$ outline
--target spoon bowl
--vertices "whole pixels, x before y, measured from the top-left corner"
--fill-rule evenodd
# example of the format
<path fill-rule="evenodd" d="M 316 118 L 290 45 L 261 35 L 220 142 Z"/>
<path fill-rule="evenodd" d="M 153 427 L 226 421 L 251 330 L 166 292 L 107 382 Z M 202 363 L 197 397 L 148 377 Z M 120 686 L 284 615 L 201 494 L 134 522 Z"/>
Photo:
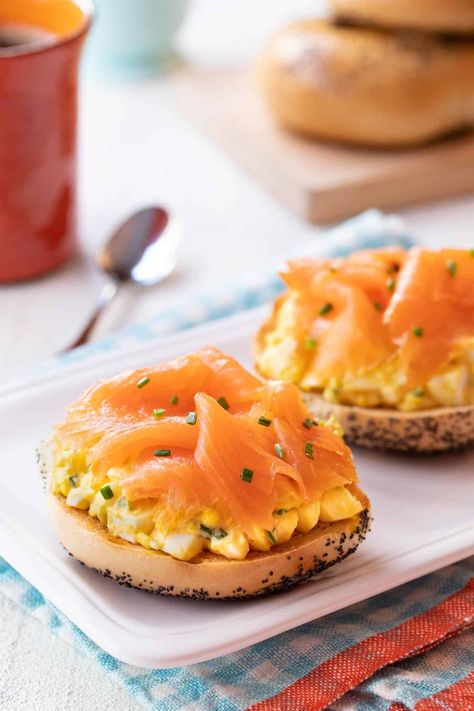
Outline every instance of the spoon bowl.
<path fill-rule="evenodd" d="M 150 207 L 137 212 L 119 226 L 110 239 L 97 255 L 97 262 L 99 267 L 113 278 L 120 282 L 132 281 L 146 286 L 156 284 L 168 276 L 175 268 L 177 264 L 179 247 L 181 239 L 181 230 L 176 220 L 171 220 L 167 211 L 160 207 Z"/>

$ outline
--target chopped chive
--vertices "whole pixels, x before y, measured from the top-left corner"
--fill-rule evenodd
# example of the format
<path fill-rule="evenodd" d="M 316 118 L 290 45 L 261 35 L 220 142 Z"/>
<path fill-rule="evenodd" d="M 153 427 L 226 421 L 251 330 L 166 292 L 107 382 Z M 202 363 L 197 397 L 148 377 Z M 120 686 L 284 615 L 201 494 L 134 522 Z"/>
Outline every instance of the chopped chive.
<path fill-rule="evenodd" d="M 305 448 L 304 452 L 306 457 L 310 459 L 314 459 L 313 452 L 313 444 L 310 442 L 306 442 L 305 444 Z"/>
<path fill-rule="evenodd" d="M 418 326 L 417 326 L 412 329 L 413 336 L 420 337 L 423 335 L 424 330 L 422 327 Z"/>
<path fill-rule="evenodd" d="M 220 528 L 215 528 L 217 529 L 213 529 L 212 534 L 217 540 L 219 540 L 227 536 L 228 535 L 226 531 L 224 529 Z"/>
<path fill-rule="evenodd" d="M 175 394 L 171 396 L 170 401 L 172 405 L 177 405 L 179 401 L 179 399 L 178 395 Z"/>
<path fill-rule="evenodd" d="M 212 529 L 208 527 L 201 523 L 200 528 L 201 533 L 205 534 L 205 536 L 209 538 L 213 537 L 219 540 L 227 536 L 227 532 L 221 528 Z"/>
<path fill-rule="evenodd" d="M 226 410 L 230 409 L 229 408 L 229 404 L 225 397 L 224 396 L 220 396 L 217 400 L 218 404 Z"/>
<path fill-rule="evenodd" d="M 166 412 L 167 411 L 163 408 L 156 408 L 158 409 L 154 409 L 152 413 L 154 418 L 157 419 L 159 419 L 163 417 Z"/>
<path fill-rule="evenodd" d="M 374 307 L 377 311 L 381 311 L 382 309 L 382 307 L 380 303 L 378 302 L 374 302 Z"/>
<path fill-rule="evenodd" d="M 455 261 L 449 260 L 448 259 L 447 266 L 448 271 L 452 277 L 453 279 L 456 275 L 458 269 L 458 265 Z"/>
<path fill-rule="evenodd" d="M 193 411 L 190 411 L 187 416 L 186 419 L 186 423 L 190 425 L 196 425 L 197 421 L 197 413 Z"/>
<path fill-rule="evenodd" d="M 304 427 L 309 430 L 312 426 L 313 424 L 313 420 L 310 418 L 305 418 L 305 419 L 302 424 L 303 424 Z"/>
<path fill-rule="evenodd" d="M 146 386 L 150 381 L 150 378 L 145 376 L 146 377 L 141 378 L 137 383 L 137 387 L 141 389 L 142 388 Z"/>
<path fill-rule="evenodd" d="M 282 508 L 277 510 L 276 509 L 275 513 L 277 516 L 281 516 L 287 513 L 288 511 L 288 509 Z"/>
<path fill-rule="evenodd" d="M 105 500 L 109 500 L 109 499 L 113 498 L 114 494 L 112 488 L 107 484 L 100 489 L 100 492 Z"/>
<path fill-rule="evenodd" d="M 263 426 L 268 427 L 271 425 L 272 421 L 273 420 L 263 417 L 265 416 L 260 416 L 258 419 L 258 424 Z"/>
<path fill-rule="evenodd" d="M 240 479 L 247 483 L 251 483 L 254 474 L 253 470 L 244 467 L 241 472 Z"/>
<path fill-rule="evenodd" d="M 128 501 L 125 497 L 121 496 L 118 500 L 117 505 L 119 508 L 124 509 L 128 509 Z"/>
<path fill-rule="evenodd" d="M 416 387 L 416 388 L 412 390 L 412 395 L 416 397 L 423 397 L 425 393 L 422 387 Z"/>
<path fill-rule="evenodd" d="M 311 337 L 309 337 L 304 340 L 304 347 L 308 350 L 312 350 L 316 347 L 317 343 L 315 339 Z"/>
<path fill-rule="evenodd" d="M 275 545 L 277 544 L 277 541 L 272 531 L 267 530 L 266 532 L 269 539 L 272 544 Z"/>
<path fill-rule="evenodd" d="M 322 317 L 328 314 L 333 310 L 333 306 L 331 302 L 327 302 L 320 308 L 319 313 Z"/>
<path fill-rule="evenodd" d="M 470 249 L 469 252 L 470 257 L 473 258 L 474 258 L 474 249 Z"/>
<path fill-rule="evenodd" d="M 276 455 L 281 459 L 283 460 L 285 457 L 285 452 L 282 446 L 278 443 L 277 442 L 274 446 L 274 450 Z"/>
<path fill-rule="evenodd" d="M 212 529 L 208 527 L 201 523 L 200 525 L 200 529 L 202 533 L 206 534 L 208 537 L 212 537 Z"/>
<path fill-rule="evenodd" d="M 395 279 L 392 277 L 390 277 L 386 282 L 387 289 L 391 292 L 393 292 L 395 288 Z"/>
<path fill-rule="evenodd" d="M 69 483 L 70 481 L 71 486 L 75 487 L 77 483 L 78 479 L 78 475 L 73 475 L 68 477 Z"/>
<path fill-rule="evenodd" d="M 169 449 L 159 449 L 155 451 L 154 452 L 154 456 L 159 457 L 166 457 L 171 456 L 171 450 Z"/>

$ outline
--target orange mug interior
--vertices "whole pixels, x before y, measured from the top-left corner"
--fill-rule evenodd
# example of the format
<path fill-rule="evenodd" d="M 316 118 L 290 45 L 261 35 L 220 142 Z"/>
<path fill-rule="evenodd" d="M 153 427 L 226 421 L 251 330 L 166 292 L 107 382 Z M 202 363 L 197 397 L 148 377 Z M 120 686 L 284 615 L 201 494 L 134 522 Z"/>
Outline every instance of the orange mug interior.
<path fill-rule="evenodd" d="M 88 23 L 92 15 L 92 3 L 87 0 L 1 0 L 0 7 L 0 24 L 19 23 L 38 27 L 62 39 L 66 39 L 82 31 Z"/>

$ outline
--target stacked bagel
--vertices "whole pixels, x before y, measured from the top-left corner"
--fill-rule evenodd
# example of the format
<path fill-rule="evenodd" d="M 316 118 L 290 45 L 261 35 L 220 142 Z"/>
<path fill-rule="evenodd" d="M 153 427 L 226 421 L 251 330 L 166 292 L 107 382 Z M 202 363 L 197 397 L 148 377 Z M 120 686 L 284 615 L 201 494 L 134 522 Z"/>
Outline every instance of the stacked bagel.
<path fill-rule="evenodd" d="M 381 147 L 399 147 L 422 144 L 452 133 L 474 126 L 474 0 L 330 0 L 333 16 L 328 19 L 307 19 L 293 23 L 272 37 L 258 60 L 258 78 L 266 101 L 277 122 L 283 127 L 304 135 L 358 145 Z"/>

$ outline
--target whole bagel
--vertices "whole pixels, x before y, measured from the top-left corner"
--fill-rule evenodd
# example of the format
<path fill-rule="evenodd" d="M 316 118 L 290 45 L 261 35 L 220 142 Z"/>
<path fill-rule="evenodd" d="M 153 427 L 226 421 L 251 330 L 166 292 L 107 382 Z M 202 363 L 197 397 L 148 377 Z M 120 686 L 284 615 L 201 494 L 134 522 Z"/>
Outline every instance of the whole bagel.
<path fill-rule="evenodd" d="M 474 0 L 330 0 L 330 5 L 336 17 L 361 24 L 371 24 L 382 27 L 417 29 L 445 33 L 474 34 Z"/>
<path fill-rule="evenodd" d="M 337 25 L 327 20 L 311 19 L 294 23 L 273 36 L 261 54 L 257 66 L 257 77 L 270 111 L 281 126 L 304 135 L 352 144 L 379 147 L 400 147 L 425 143 L 452 132 L 474 125 L 474 42 L 448 40 L 418 33 L 410 35 Z"/>

